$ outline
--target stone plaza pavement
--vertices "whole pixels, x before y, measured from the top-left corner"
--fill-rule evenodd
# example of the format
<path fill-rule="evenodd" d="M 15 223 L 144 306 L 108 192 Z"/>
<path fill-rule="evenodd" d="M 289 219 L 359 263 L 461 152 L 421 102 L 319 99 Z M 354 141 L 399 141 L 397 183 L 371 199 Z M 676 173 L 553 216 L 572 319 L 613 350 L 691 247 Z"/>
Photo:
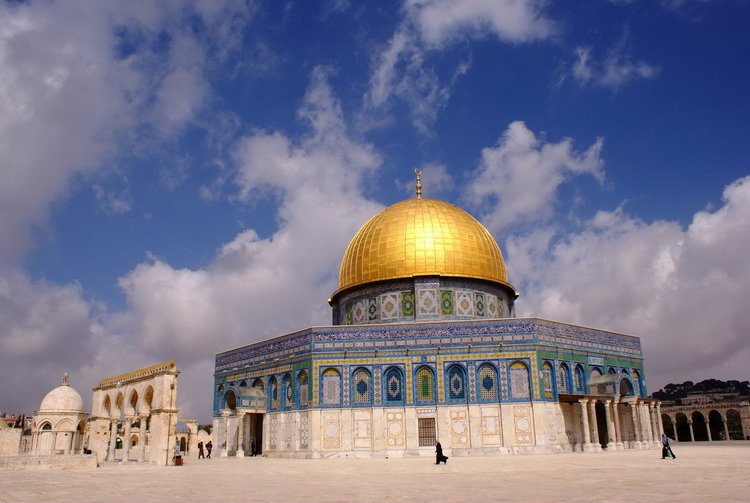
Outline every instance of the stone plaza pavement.
<path fill-rule="evenodd" d="M 137 502 L 182 501 L 186 502 L 279 501 L 592 501 L 750 501 L 750 441 L 674 445 L 677 460 L 661 460 L 659 450 L 637 450 L 614 453 L 464 457 L 452 457 L 446 465 L 434 466 L 434 458 L 348 459 L 307 460 L 252 458 L 222 458 L 199 460 L 192 456 L 186 458 L 185 465 L 177 467 L 103 465 L 95 469 L 70 470 L 44 469 L 17 471 L 0 471 L 0 502 Z"/>

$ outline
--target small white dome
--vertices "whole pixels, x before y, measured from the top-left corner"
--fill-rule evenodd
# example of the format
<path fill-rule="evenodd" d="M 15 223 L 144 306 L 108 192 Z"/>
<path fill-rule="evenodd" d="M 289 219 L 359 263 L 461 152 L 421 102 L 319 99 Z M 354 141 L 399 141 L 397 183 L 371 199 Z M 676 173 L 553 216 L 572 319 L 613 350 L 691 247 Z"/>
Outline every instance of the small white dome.
<path fill-rule="evenodd" d="M 69 385 L 65 384 L 54 389 L 45 396 L 40 405 L 39 412 L 46 411 L 64 411 L 83 412 L 83 399 L 79 393 Z"/>

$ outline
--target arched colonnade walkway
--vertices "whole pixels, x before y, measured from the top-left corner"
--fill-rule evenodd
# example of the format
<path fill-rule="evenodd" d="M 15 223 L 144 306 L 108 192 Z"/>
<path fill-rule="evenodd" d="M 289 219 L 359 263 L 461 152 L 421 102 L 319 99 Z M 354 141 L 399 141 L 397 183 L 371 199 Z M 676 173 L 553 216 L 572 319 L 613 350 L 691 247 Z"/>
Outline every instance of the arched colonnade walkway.
<path fill-rule="evenodd" d="M 661 420 L 664 432 L 671 438 L 679 442 L 739 440 L 750 439 L 750 404 L 745 402 L 737 403 L 721 403 L 664 407 L 661 414 Z"/>

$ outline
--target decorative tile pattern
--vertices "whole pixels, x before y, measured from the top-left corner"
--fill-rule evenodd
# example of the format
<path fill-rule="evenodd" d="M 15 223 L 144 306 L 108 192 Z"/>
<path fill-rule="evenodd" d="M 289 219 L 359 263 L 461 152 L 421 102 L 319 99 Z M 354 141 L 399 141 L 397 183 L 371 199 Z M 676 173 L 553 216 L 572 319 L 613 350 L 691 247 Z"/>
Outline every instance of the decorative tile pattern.
<path fill-rule="evenodd" d="M 454 313 L 454 308 L 453 291 L 449 290 L 440 290 L 440 304 L 441 314 L 447 316 L 452 316 Z"/>
<path fill-rule="evenodd" d="M 532 419 L 531 415 L 532 411 L 530 406 L 513 406 L 513 417 L 514 425 L 515 445 L 529 445 L 533 444 L 533 438 Z"/>
<path fill-rule="evenodd" d="M 363 324 L 367 319 L 367 310 L 366 305 L 364 299 L 355 303 L 353 307 L 352 315 L 353 323 L 356 324 Z"/>
<path fill-rule="evenodd" d="M 322 448 L 325 450 L 335 450 L 340 449 L 341 443 L 340 413 L 336 411 L 325 411 L 322 413 L 321 424 L 321 428 Z"/>
<path fill-rule="evenodd" d="M 402 412 L 387 412 L 386 416 L 385 435 L 387 444 L 389 448 L 399 448 L 405 446 L 405 436 L 404 417 Z"/>
<path fill-rule="evenodd" d="M 505 302 L 502 300 L 498 299 L 497 310 L 498 310 L 497 314 L 497 318 L 502 318 L 510 316 L 510 314 L 506 308 L 505 306 Z"/>
<path fill-rule="evenodd" d="M 297 426 L 294 420 L 294 416 L 289 414 L 283 414 L 283 440 L 282 438 L 283 446 L 284 450 L 293 450 L 295 446 L 295 442 L 297 435 Z"/>
<path fill-rule="evenodd" d="M 467 417 L 467 411 L 463 410 L 456 411 L 450 411 L 451 437 L 453 447 L 468 447 L 468 439 L 469 433 Z"/>
<path fill-rule="evenodd" d="M 474 295 L 474 315 L 478 317 L 485 317 L 485 298 L 483 293 L 475 292 Z"/>
<path fill-rule="evenodd" d="M 349 388 L 350 390 L 350 370 L 348 365 L 343 367 L 343 406 L 349 405 L 350 401 Z"/>
<path fill-rule="evenodd" d="M 498 301 L 496 296 L 490 294 L 486 294 L 486 310 L 488 318 L 499 318 L 498 311 Z"/>
<path fill-rule="evenodd" d="M 372 447 L 372 425 L 371 410 L 353 410 L 353 447 L 356 448 L 368 449 Z"/>
<path fill-rule="evenodd" d="M 346 306 L 345 317 L 345 319 L 346 325 L 350 325 L 353 323 L 352 306 L 351 304 L 350 304 Z"/>
<path fill-rule="evenodd" d="M 373 394 L 374 392 L 373 400 L 376 405 L 381 404 L 381 395 L 382 397 L 381 388 L 381 370 L 380 366 L 375 366 L 373 369 Z"/>
<path fill-rule="evenodd" d="M 309 449 L 309 416 L 307 412 L 303 412 L 300 416 L 299 427 L 299 439 L 300 449 Z"/>
<path fill-rule="evenodd" d="M 418 291 L 419 297 L 417 301 L 418 304 L 417 311 L 419 315 L 428 316 L 439 315 L 439 307 L 437 289 L 423 289 Z"/>
<path fill-rule="evenodd" d="M 269 447 L 272 449 L 276 449 L 278 444 L 278 431 L 279 427 L 278 420 L 278 414 L 272 414 L 270 418 L 269 429 Z"/>
<path fill-rule="evenodd" d="M 322 400 L 323 405 L 339 405 L 341 402 L 341 375 L 336 369 L 328 369 L 323 373 L 322 380 L 322 387 L 323 391 Z"/>
<path fill-rule="evenodd" d="M 499 360 L 499 370 L 500 388 L 502 396 L 502 400 L 506 401 L 509 399 L 508 390 L 507 367 L 507 362 L 504 360 Z"/>
<path fill-rule="evenodd" d="M 476 366 L 475 362 L 470 362 L 468 366 L 469 382 L 468 387 L 469 385 L 470 399 L 471 403 L 476 401 Z"/>
<path fill-rule="evenodd" d="M 529 399 L 530 395 L 529 390 L 529 383 L 528 368 L 522 363 L 516 362 L 511 365 L 510 371 L 511 389 L 511 395 L 513 399 Z"/>
<path fill-rule="evenodd" d="M 370 321 L 378 319 L 379 312 L 378 301 L 378 297 L 370 297 L 367 302 L 368 308 L 368 320 Z"/>
<path fill-rule="evenodd" d="M 457 290 L 455 293 L 455 307 L 456 315 L 461 316 L 474 316 L 474 303 L 472 293 L 471 291 Z"/>
<path fill-rule="evenodd" d="M 480 396 L 482 400 L 495 400 L 498 398 L 497 379 L 495 369 L 489 364 L 483 364 L 479 370 L 479 376 Z"/>
<path fill-rule="evenodd" d="M 413 317 L 415 312 L 415 296 L 413 292 L 409 291 L 404 291 L 406 292 L 401 292 L 401 317 Z"/>
<path fill-rule="evenodd" d="M 400 303 L 397 293 L 389 293 L 380 296 L 380 319 L 385 320 L 398 319 L 400 312 Z"/>
<path fill-rule="evenodd" d="M 358 369 L 353 376 L 353 403 L 361 405 L 364 404 L 370 404 L 372 400 L 373 390 L 371 375 L 366 369 Z"/>
<path fill-rule="evenodd" d="M 498 409 L 485 407 L 481 409 L 481 424 L 483 445 L 491 446 L 492 445 L 502 445 L 502 431 Z"/>

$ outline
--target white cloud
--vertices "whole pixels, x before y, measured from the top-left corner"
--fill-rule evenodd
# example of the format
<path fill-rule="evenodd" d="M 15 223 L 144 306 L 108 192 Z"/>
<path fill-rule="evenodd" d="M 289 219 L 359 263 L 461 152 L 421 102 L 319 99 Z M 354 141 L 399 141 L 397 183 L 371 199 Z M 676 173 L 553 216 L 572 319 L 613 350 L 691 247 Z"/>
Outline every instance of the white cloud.
<path fill-rule="evenodd" d="M 469 70 L 470 60 L 459 62 L 448 77 L 439 75 L 427 62 L 432 51 L 439 50 L 460 39 L 477 39 L 492 35 L 502 42 L 519 43 L 545 39 L 554 33 L 554 23 L 543 15 L 541 3 L 535 0 L 406 0 L 403 10 L 404 17 L 389 41 L 375 57 L 369 89 L 365 101 L 370 113 L 385 106 L 393 97 L 408 105 L 413 124 L 420 133 L 428 136 L 438 114 L 447 104 L 456 81 Z"/>
<path fill-rule="evenodd" d="M 455 187 L 455 181 L 444 164 L 434 163 L 428 163 L 416 168 L 422 172 L 422 176 L 421 180 L 422 186 L 422 193 L 424 197 L 439 197 Z M 397 185 L 401 191 L 409 197 L 414 197 L 416 188 L 415 187 L 416 179 L 415 174 L 406 180 L 398 180 Z"/>
<path fill-rule="evenodd" d="M 571 74 L 580 85 L 594 85 L 608 88 L 612 90 L 618 90 L 634 81 L 656 78 L 660 72 L 659 67 L 640 61 L 634 61 L 625 51 L 624 44 L 617 44 L 606 56 L 603 60 L 597 61 L 593 58 L 591 48 L 587 47 L 578 47 L 575 51 L 575 59 L 571 68 Z"/>
<path fill-rule="evenodd" d="M 117 321 L 84 296 L 80 284 L 58 285 L 31 279 L 17 265 L 31 245 L 32 228 L 45 224 L 51 205 L 69 195 L 71 179 L 87 180 L 104 208 L 116 213 L 130 210 L 128 189 L 118 192 L 105 182 L 110 162 L 122 153 L 120 148 L 171 140 L 185 125 L 195 121 L 211 100 L 209 66 L 235 48 L 239 35 L 253 15 L 253 7 L 244 1 L 128 2 L 106 0 L 89 3 L 32 1 L 0 4 L 0 196 L 0 336 L 0 380 L 3 384 L 0 409 L 32 410 L 66 370 L 72 373 L 84 398 L 94 379 L 150 363 L 157 353 L 145 354 L 122 332 L 113 333 L 111 325 Z M 193 30 L 193 21 L 202 23 L 200 35 Z M 128 175 L 114 170 L 117 177 Z"/>
<path fill-rule="evenodd" d="M 419 32 L 420 38 L 429 46 L 438 47 L 462 38 L 480 38 L 492 34 L 501 41 L 519 43 L 548 38 L 555 32 L 554 23 L 544 16 L 542 12 L 543 1 L 531 0 L 406 0 L 406 11 Z"/>
<path fill-rule="evenodd" d="M 600 138 L 582 152 L 573 149 L 573 139 L 567 138 L 557 143 L 546 142 L 538 138 L 522 121 L 515 121 L 508 126 L 495 147 L 483 149 L 481 163 L 463 192 L 470 206 L 480 209 L 481 219 L 493 232 L 519 222 L 545 218 L 551 215 L 558 187 L 574 175 L 589 174 L 600 182 L 604 179 L 603 161 L 600 155 L 604 140 Z"/>
<path fill-rule="evenodd" d="M 336 287 L 338 265 L 348 242 L 362 223 L 383 207 L 363 197 L 361 190 L 366 180 L 380 165 L 381 159 L 370 146 L 349 137 L 340 104 L 331 93 L 325 70 L 315 69 L 299 117 L 309 125 L 309 132 L 296 139 L 279 132 L 271 133 L 258 131 L 242 139 L 234 152 L 237 171 L 238 198 L 249 201 L 270 191 L 280 197 L 279 228 L 271 237 L 262 238 L 252 229 L 246 230 L 221 247 L 212 263 L 200 270 L 176 269 L 160 259 L 141 264 L 120 281 L 130 307 L 123 318 L 146 352 L 161 358 L 176 357 L 180 366 L 210 369 L 213 355 L 217 352 L 315 324 L 330 324 L 330 308 L 325 301 Z M 211 376 L 208 372 L 194 389 L 183 388 L 193 403 L 200 403 L 205 409 Z"/>
<path fill-rule="evenodd" d="M 746 300 L 750 294 L 750 269 L 745 252 L 750 246 L 750 176 L 732 183 L 724 190 L 724 205 L 715 211 L 698 211 L 686 230 L 674 222 L 657 221 L 648 223 L 619 211 L 598 213 L 581 231 L 553 238 L 550 230 L 511 238 L 506 242 L 512 279 L 525 293 L 517 305 L 520 315 L 534 315 L 624 332 L 641 337 L 652 391 L 673 379 L 743 378 L 750 353 L 750 314 L 746 308 Z"/>

